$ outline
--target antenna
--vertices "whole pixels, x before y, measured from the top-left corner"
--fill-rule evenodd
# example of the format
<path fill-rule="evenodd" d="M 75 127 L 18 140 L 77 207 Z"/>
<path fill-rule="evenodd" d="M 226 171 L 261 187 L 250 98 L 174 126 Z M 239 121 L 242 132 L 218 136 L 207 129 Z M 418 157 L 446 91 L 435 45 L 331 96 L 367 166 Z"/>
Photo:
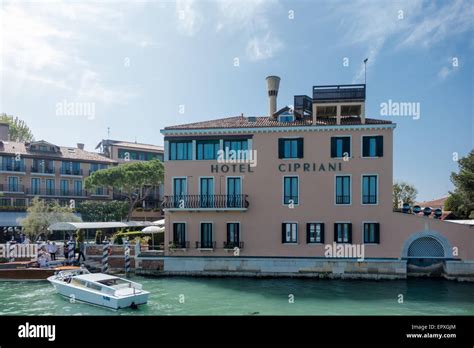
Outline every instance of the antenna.
<path fill-rule="evenodd" d="M 109 140 L 110 136 L 110 127 L 107 127 L 107 137 Z"/>
<path fill-rule="evenodd" d="M 368 58 L 367 58 L 363 60 L 364 64 L 364 84 L 366 84 L 366 71 Z"/>

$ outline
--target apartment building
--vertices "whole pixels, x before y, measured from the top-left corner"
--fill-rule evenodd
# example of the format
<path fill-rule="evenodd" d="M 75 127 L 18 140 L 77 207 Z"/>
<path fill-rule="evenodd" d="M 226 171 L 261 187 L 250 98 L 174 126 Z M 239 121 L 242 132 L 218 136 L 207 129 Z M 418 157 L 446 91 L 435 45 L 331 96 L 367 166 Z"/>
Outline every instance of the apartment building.
<path fill-rule="evenodd" d="M 96 147 L 100 154 L 115 161 L 119 164 L 127 163 L 137 161 L 146 161 L 154 159 L 164 161 L 164 150 L 163 146 L 133 142 L 121 141 L 122 140 L 103 139 Z M 159 185 L 150 189 L 143 202 L 142 206 L 135 209 L 132 215 L 132 219 L 137 220 L 158 220 L 162 215 L 161 206 L 163 194 L 163 185 Z M 118 192 L 114 192 L 114 199 L 123 199 Z"/>
<path fill-rule="evenodd" d="M 364 247 L 364 259 L 373 261 L 370 266 L 379 278 L 388 273 L 391 278 L 406 275 L 406 260 L 428 258 L 474 260 L 474 253 L 472 233 L 467 226 L 461 227 L 431 218 L 392 212 L 393 154 L 393 134 L 396 126 L 392 121 L 369 118 L 365 115 L 366 85 L 347 85 L 313 86 L 312 96 L 298 95 L 294 97 L 294 105 L 276 109 L 280 78 L 271 75 L 267 79 L 269 111 L 267 116 L 255 117 L 237 116 L 164 128 L 165 194 L 163 205 L 166 219 L 165 242 L 167 246 L 164 269 L 174 273 L 187 272 L 259 272 L 263 274 L 306 272 L 312 273 L 339 272 L 339 268 L 358 267 L 352 257 L 342 266 L 335 263 L 327 269 L 328 246 L 360 245 Z M 291 260 L 291 267 L 281 263 L 281 259 Z M 369 266 L 365 265 L 359 273 L 367 273 Z M 454 256 L 452 246 L 460 246 Z M 193 259 L 192 267 L 183 260 Z"/>

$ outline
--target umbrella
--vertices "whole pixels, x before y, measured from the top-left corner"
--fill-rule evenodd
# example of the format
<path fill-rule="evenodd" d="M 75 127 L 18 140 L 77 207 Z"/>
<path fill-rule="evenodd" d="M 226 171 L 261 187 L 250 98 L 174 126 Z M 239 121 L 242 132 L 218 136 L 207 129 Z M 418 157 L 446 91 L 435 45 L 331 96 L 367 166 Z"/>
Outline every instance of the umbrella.
<path fill-rule="evenodd" d="M 148 226 L 142 230 L 142 232 L 149 233 L 163 233 L 165 230 L 164 226 Z"/>
<path fill-rule="evenodd" d="M 153 225 L 162 226 L 166 225 L 165 224 L 165 219 L 160 219 L 162 220 L 157 220 L 152 222 Z"/>

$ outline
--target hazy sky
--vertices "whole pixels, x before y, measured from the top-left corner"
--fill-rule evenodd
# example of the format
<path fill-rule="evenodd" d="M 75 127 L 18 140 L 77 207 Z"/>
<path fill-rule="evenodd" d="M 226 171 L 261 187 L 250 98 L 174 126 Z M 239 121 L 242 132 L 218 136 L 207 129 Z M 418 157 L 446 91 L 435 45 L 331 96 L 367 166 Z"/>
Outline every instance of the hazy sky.
<path fill-rule="evenodd" d="M 1 111 L 18 116 L 28 123 L 36 138 L 67 146 L 83 142 L 90 151 L 110 131 L 110 138 L 157 144 L 164 142 L 159 130 L 165 126 L 236 115 L 265 115 L 267 110 L 265 76 L 272 74 L 282 77 L 277 107 L 293 104 L 293 94 L 310 94 L 313 84 L 363 83 L 363 59 L 368 57 L 367 117 L 393 120 L 396 124 L 394 146 L 394 179 L 408 181 L 419 189 L 419 199 L 439 198 L 452 188 L 448 175 L 458 167 L 452 154 L 466 155 L 473 147 L 474 129 L 473 114 L 474 1 L 468 1 L 290 1 L 129 1 L 43 1 L 3 1 L 1 11 Z M 413 102 L 420 111 L 419 116 L 381 115 L 381 103 L 395 102 Z M 64 106 L 77 107 L 71 115 Z"/>

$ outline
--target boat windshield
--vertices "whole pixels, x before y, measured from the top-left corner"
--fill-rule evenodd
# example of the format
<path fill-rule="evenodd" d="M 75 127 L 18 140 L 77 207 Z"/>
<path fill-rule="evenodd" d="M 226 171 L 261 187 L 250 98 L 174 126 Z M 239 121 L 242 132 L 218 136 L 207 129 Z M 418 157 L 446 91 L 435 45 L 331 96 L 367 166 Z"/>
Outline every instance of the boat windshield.
<path fill-rule="evenodd" d="M 125 284 L 129 285 L 131 283 L 129 282 L 119 278 L 115 278 L 113 279 L 108 279 L 99 281 L 97 282 L 108 286 L 113 287 L 117 285 L 121 285 Z"/>

